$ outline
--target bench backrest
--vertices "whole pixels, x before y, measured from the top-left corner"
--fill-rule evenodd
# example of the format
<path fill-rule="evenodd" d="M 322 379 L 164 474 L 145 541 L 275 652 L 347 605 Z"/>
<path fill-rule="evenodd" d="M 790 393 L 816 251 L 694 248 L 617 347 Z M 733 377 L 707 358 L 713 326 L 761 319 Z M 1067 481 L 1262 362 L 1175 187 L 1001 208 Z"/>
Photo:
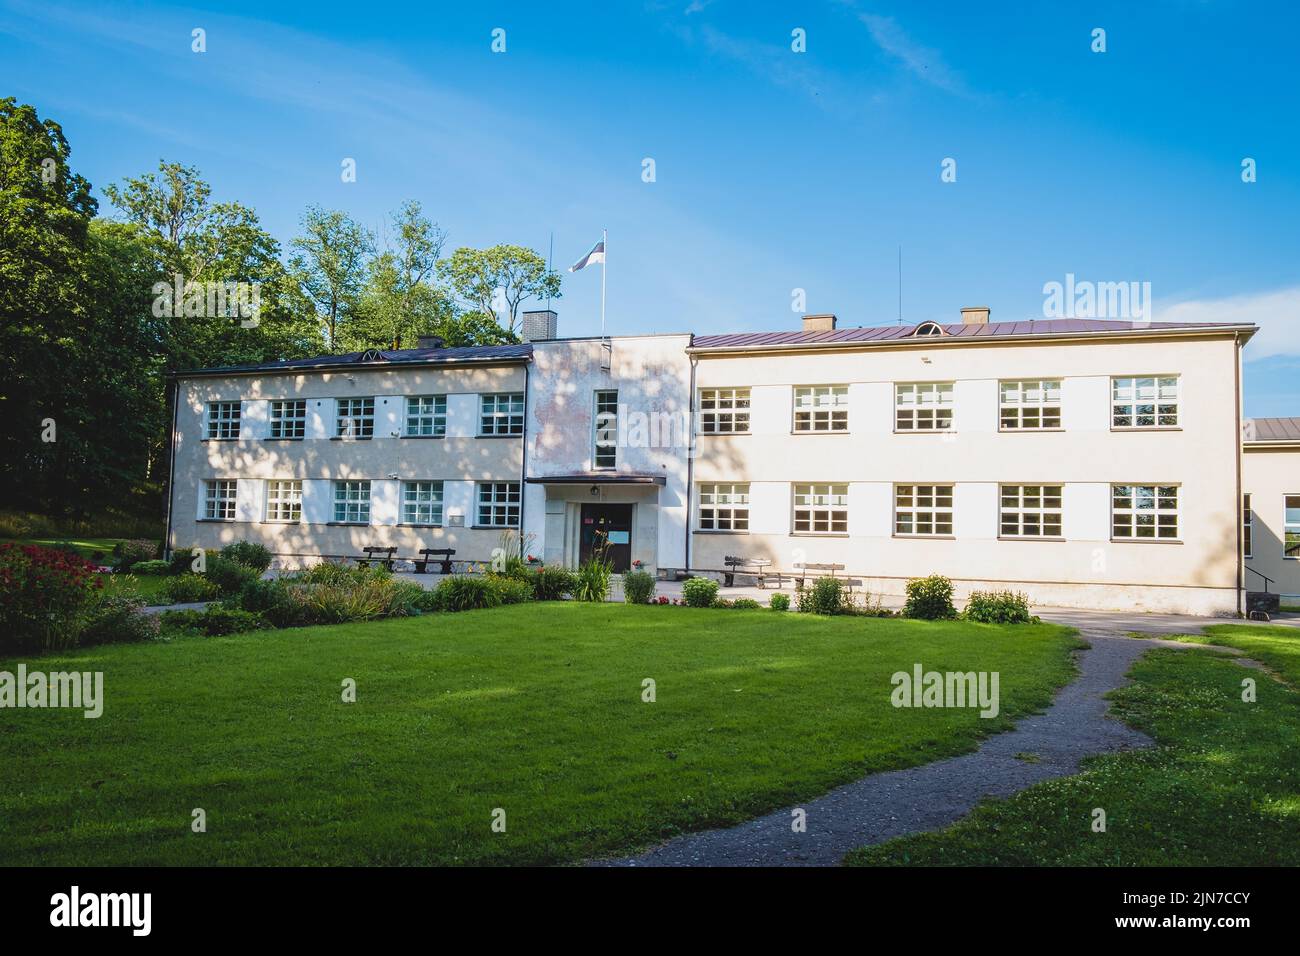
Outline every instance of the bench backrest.
<path fill-rule="evenodd" d="M 363 549 L 365 553 L 369 554 L 384 553 L 395 553 L 397 549 L 396 547 L 386 547 L 370 546 Z"/>
<path fill-rule="evenodd" d="M 441 555 L 450 556 L 456 554 L 455 549 L 427 549 L 421 549 L 418 553 L 422 555 Z"/>

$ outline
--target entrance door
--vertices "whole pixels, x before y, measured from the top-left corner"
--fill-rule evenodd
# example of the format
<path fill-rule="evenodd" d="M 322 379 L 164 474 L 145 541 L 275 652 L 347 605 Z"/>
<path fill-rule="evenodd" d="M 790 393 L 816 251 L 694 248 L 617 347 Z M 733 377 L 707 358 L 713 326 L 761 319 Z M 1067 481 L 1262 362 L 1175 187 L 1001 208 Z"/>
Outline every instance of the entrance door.
<path fill-rule="evenodd" d="M 633 504 L 583 504 L 581 510 L 581 526 L 579 546 L 580 563 L 586 561 L 596 550 L 604 548 L 606 556 L 612 563 L 614 573 L 622 573 L 630 570 L 631 558 L 631 531 Z"/>

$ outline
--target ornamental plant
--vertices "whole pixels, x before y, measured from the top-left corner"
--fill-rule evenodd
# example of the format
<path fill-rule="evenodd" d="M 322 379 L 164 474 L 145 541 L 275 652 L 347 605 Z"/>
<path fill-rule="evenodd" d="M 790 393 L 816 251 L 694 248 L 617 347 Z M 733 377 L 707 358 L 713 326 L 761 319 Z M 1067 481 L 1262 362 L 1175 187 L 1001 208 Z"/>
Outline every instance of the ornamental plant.
<path fill-rule="evenodd" d="M 907 599 L 902 613 L 904 617 L 935 620 L 953 618 L 958 616 L 952 601 L 953 587 L 951 580 L 941 575 L 935 574 L 924 578 L 908 580 L 906 587 Z"/>
<path fill-rule="evenodd" d="M 92 594 L 103 586 L 94 565 L 75 554 L 37 546 L 8 543 L 0 546 L 0 652 L 6 655 L 65 649 L 75 644 L 85 610 Z"/>
<path fill-rule="evenodd" d="M 710 579 L 699 577 L 687 579 L 683 584 L 683 596 L 687 605 L 693 607 L 710 607 L 716 602 L 719 587 L 718 583 Z"/>

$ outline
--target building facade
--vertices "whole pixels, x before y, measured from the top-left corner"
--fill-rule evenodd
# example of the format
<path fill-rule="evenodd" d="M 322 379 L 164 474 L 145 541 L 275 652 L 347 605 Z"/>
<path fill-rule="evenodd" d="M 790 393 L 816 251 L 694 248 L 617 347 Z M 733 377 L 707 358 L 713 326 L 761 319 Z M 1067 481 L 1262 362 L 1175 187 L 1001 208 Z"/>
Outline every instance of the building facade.
<path fill-rule="evenodd" d="M 809 316 L 792 332 L 559 339 L 551 311 L 525 316 L 525 345 L 465 349 L 419 348 L 178 374 L 168 547 L 217 546 L 233 540 L 261 540 L 285 566 L 360 554 L 364 546 L 395 546 L 404 558 L 423 548 L 455 547 L 457 560 L 486 561 L 502 546 L 573 567 L 599 546 L 624 570 L 720 572 L 729 556 L 763 558 L 787 572 L 804 563 L 837 563 L 874 593 L 899 594 L 909 578 L 942 572 L 963 592 L 1014 587 L 1041 604 L 1229 615 L 1244 607 L 1243 554 L 1250 528 L 1243 509 L 1239 352 L 1255 326 L 1070 320 L 990 323 L 988 310 L 972 310 L 958 323 L 839 330 L 833 316 Z"/>
<path fill-rule="evenodd" d="M 1300 605 L 1300 418 L 1263 418 L 1246 420 L 1243 430 L 1243 519 L 1246 584 L 1251 591 L 1266 591 L 1281 595 L 1283 604 Z"/>

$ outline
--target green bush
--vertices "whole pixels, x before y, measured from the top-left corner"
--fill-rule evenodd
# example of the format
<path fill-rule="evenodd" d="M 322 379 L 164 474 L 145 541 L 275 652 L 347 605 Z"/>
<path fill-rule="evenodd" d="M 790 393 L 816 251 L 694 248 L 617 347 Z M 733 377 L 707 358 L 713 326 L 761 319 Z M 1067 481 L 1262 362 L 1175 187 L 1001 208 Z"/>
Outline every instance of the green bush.
<path fill-rule="evenodd" d="M 162 612 L 160 625 L 164 634 L 198 634 L 210 636 L 221 636 L 264 629 L 269 625 L 260 615 L 237 609 L 221 607 L 211 607 L 203 611 L 191 610 Z"/>
<path fill-rule="evenodd" d="M 162 593 L 174 603 L 193 603 L 214 600 L 220 595 L 220 590 L 216 583 L 201 575 L 187 573 L 168 578 L 162 585 Z"/>
<path fill-rule="evenodd" d="M 173 574 L 193 573 L 193 563 L 195 559 L 193 548 L 178 548 L 173 551 L 171 557 L 168 561 L 169 568 L 168 573 Z"/>
<path fill-rule="evenodd" d="M 1028 598 L 1024 593 L 1005 591 L 982 592 L 978 591 L 971 593 L 964 613 L 966 619 L 977 622 L 995 624 L 1010 624 L 1031 623 Z"/>
<path fill-rule="evenodd" d="M 164 575 L 170 572 L 170 563 L 162 560 L 149 560 L 135 563 L 131 569 L 131 573 L 138 575 Z"/>
<path fill-rule="evenodd" d="M 649 604 L 655 592 L 655 577 L 648 572 L 640 570 L 628 571 L 623 576 L 623 588 L 625 602 L 633 604 Z"/>
<path fill-rule="evenodd" d="M 949 619 L 956 616 L 956 611 L 952 601 L 953 587 L 951 580 L 941 575 L 936 574 L 923 578 L 909 580 L 906 586 L 907 599 L 902 612 L 904 617 L 934 620 L 939 619 Z"/>
<path fill-rule="evenodd" d="M 576 585 L 574 572 L 559 565 L 545 565 L 531 570 L 535 600 L 561 600 L 573 591 Z"/>
<path fill-rule="evenodd" d="M 0 544 L 0 656 L 50 650 L 61 650 L 74 645 L 86 610 L 93 596 L 104 586 L 94 566 L 77 555 L 33 545 Z"/>
<path fill-rule="evenodd" d="M 494 607 L 500 605 L 500 596 L 498 591 L 486 577 L 475 577 L 459 575 L 445 578 L 440 582 L 435 591 L 435 606 L 438 610 L 454 612 Z"/>
<path fill-rule="evenodd" d="M 255 570 L 259 575 L 268 569 L 272 560 L 272 555 L 266 547 L 260 544 L 246 541 L 240 541 L 228 545 L 221 550 L 221 557 L 225 559 Z"/>
<path fill-rule="evenodd" d="M 683 585 L 683 597 L 688 606 L 700 608 L 712 606 L 717 598 L 719 587 L 717 582 L 707 578 L 695 577 L 685 581 Z"/>
<path fill-rule="evenodd" d="M 289 581 L 284 579 L 263 580 L 257 579 L 246 583 L 235 600 L 239 609 L 260 615 L 274 626 L 280 628 L 293 626 L 303 623 L 305 612 L 305 602 L 297 599 L 291 594 Z"/>
<path fill-rule="evenodd" d="M 813 613 L 824 615 L 835 615 L 853 613 L 853 604 L 851 595 L 846 589 L 842 580 L 830 577 L 823 577 L 815 580 L 811 587 L 797 588 L 798 612 Z"/>
<path fill-rule="evenodd" d="M 299 606 L 299 619 L 305 624 L 329 624 L 370 620 L 388 616 L 393 594 L 393 580 L 389 574 L 366 573 L 353 579 L 330 583 L 319 583 L 304 587 L 291 587 L 286 591 Z"/>
<path fill-rule="evenodd" d="M 126 572 L 131 570 L 135 563 L 146 561 L 150 561 L 157 558 L 160 550 L 157 542 L 151 539 L 132 539 L 119 542 L 113 549 L 113 553 L 116 559 L 114 567 L 117 572 Z"/>
<path fill-rule="evenodd" d="M 357 581 L 364 577 L 374 573 L 387 573 L 382 567 L 370 568 L 363 568 L 340 563 L 334 563 L 326 561 L 314 565 L 301 575 L 300 579 L 309 583 L 338 584 L 343 584 Z"/>
<path fill-rule="evenodd" d="M 115 594 L 101 593 L 91 603 L 77 641 L 81 646 L 89 646 L 114 643 L 131 643 L 149 641 L 157 638 L 160 631 L 160 623 L 157 617 L 143 611 L 144 599 L 134 594 Z"/>
<path fill-rule="evenodd" d="M 205 577 L 216 585 L 222 595 L 238 595 L 249 581 L 258 580 L 261 572 L 251 567 L 221 556 L 207 557 Z"/>
<path fill-rule="evenodd" d="M 426 589 L 417 582 L 404 580 L 393 580 L 390 595 L 387 616 L 417 616 L 423 611 L 421 604 L 426 593 Z M 531 596 L 531 588 L 526 585 L 528 592 Z"/>
<path fill-rule="evenodd" d="M 513 577 L 498 575 L 489 575 L 488 578 L 500 604 L 506 605 L 524 603 L 534 599 L 534 590 L 531 582 L 526 580 L 519 580 Z"/>
<path fill-rule="evenodd" d="M 739 609 L 754 610 L 761 609 L 760 603 L 756 600 L 749 598 L 737 598 L 731 604 L 732 609 Z"/>
<path fill-rule="evenodd" d="M 602 602 L 606 600 L 609 593 L 612 574 L 612 562 L 603 554 L 593 554 L 577 571 L 572 593 L 575 599 L 588 602 Z"/>
<path fill-rule="evenodd" d="M 774 611 L 788 611 L 790 606 L 790 600 L 787 595 L 778 593 L 771 596 L 769 600 L 769 606 Z"/>

